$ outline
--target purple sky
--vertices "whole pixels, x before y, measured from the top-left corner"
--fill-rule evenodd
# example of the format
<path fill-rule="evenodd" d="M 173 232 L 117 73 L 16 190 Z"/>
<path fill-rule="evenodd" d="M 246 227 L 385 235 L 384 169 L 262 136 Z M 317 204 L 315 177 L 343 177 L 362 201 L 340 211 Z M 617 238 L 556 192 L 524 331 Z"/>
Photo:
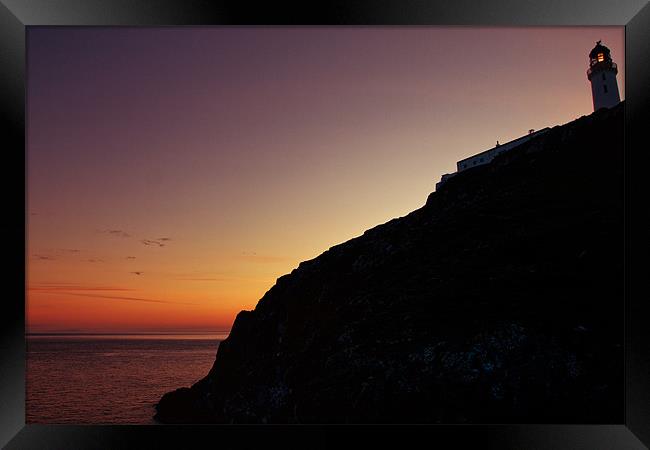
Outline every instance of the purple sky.
<path fill-rule="evenodd" d="M 279 276 L 336 244 L 363 233 L 365 229 L 420 208 L 442 174 L 455 170 L 455 161 L 536 129 L 564 123 L 592 112 L 591 94 L 586 75 L 589 52 L 600 38 L 619 65 L 619 91 L 624 99 L 624 29 L 620 27 L 530 28 L 421 27 L 222 28 L 28 28 L 28 274 L 30 287 L 82 283 L 89 289 L 100 286 L 133 291 L 122 302 L 42 290 L 27 297 L 31 327 L 130 329 L 172 326 L 175 320 L 184 327 L 228 326 L 237 310 L 251 308 Z M 165 300 L 147 305 L 150 322 L 122 319 L 141 314 L 142 305 L 127 299 L 138 297 Z M 152 249 L 141 241 L 169 237 L 166 246 Z M 129 237 L 117 238 L 106 230 L 120 230 Z"/>

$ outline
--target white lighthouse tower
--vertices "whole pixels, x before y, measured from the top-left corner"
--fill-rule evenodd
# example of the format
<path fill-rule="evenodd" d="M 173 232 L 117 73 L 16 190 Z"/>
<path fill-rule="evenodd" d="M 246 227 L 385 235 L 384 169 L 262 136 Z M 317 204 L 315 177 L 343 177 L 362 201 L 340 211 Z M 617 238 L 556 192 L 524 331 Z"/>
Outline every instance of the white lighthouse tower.
<path fill-rule="evenodd" d="M 610 108 L 620 103 L 620 99 L 616 77 L 618 72 L 617 66 L 612 60 L 610 50 L 598 41 L 595 46 L 589 54 L 590 62 L 589 68 L 587 72 L 587 78 L 591 83 L 594 111 L 604 107 Z"/>

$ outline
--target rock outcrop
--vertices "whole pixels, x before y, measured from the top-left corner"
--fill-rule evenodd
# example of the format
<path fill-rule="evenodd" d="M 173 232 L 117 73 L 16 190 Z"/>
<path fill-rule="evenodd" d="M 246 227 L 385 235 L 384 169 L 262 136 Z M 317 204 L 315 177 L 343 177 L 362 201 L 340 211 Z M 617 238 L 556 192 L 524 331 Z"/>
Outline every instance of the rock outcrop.
<path fill-rule="evenodd" d="M 290 423 L 432 422 L 437 423 L 620 423 L 623 419 L 623 127 L 624 103 L 610 110 L 602 110 L 553 129 L 494 160 L 491 164 L 463 171 L 430 196 L 422 208 L 367 231 L 363 235 L 332 248 L 280 278 L 252 310 L 239 312 L 228 338 L 220 344 L 214 365 L 208 375 L 193 386 L 165 394 L 157 406 L 156 419 L 161 422 Z"/>

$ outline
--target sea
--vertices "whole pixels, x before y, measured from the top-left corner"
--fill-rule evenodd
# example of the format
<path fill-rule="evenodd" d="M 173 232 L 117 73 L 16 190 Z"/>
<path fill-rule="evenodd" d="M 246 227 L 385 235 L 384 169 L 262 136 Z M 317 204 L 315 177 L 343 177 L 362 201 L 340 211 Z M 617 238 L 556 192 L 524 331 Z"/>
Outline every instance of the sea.
<path fill-rule="evenodd" d="M 26 424 L 154 424 L 155 405 L 164 393 L 182 387 L 188 387 L 208 374 L 213 364 L 219 343 L 227 336 L 227 332 L 209 335 L 149 334 L 117 335 L 27 335 L 26 377 Z"/>

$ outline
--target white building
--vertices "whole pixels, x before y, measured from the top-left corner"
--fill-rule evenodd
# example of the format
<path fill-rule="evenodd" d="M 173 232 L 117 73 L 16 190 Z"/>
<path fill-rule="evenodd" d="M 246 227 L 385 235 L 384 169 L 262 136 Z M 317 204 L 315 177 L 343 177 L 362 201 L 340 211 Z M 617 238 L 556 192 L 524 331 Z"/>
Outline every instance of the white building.
<path fill-rule="evenodd" d="M 603 107 L 610 108 L 620 103 L 620 99 L 616 76 L 618 72 L 617 65 L 612 61 L 610 50 L 598 41 L 592 50 L 589 55 L 590 61 L 590 65 L 587 73 L 587 77 L 591 84 L 594 112 Z"/>
<path fill-rule="evenodd" d="M 461 172 L 470 168 L 490 163 L 497 155 L 510 150 L 528 141 L 533 138 L 542 134 L 550 129 L 548 127 L 538 131 L 530 130 L 528 134 L 510 141 L 504 144 L 500 144 L 497 142 L 496 146 L 492 148 L 464 159 L 457 162 L 457 172 Z"/>
<path fill-rule="evenodd" d="M 461 172 L 482 165 L 489 164 L 497 155 L 511 150 L 536 137 L 544 133 L 550 129 L 549 127 L 537 131 L 529 130 L 528 134 L 510 141 L 504 144 L 499 144 L 497 140 L 496 146 L 487 150 L 464 159 L 457 162 L 457 172 L 449 174 L 444 174 L 436 185 L 436 190 L 449 179 Z"/>

